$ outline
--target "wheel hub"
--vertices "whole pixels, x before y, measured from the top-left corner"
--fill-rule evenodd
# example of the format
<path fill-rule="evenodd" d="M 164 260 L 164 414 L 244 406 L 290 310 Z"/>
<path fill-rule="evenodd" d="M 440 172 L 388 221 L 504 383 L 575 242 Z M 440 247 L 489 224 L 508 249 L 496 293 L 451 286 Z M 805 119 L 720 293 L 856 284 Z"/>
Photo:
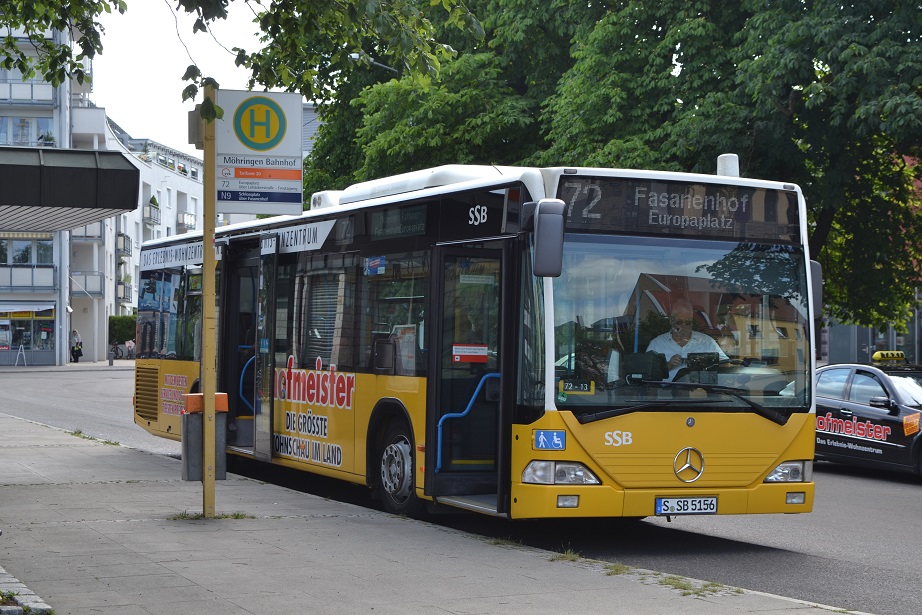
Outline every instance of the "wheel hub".
<path fill-rule="evenodd" d="M 386 447 L 382 456 L 381 467 L 382 484 L 387 493 L 396 500 L 403 500 L 408 496 L 410 483 L 410 469 L 411 459 L 409 443 L 405 440 L 399 440 L 390 444 Z"/>

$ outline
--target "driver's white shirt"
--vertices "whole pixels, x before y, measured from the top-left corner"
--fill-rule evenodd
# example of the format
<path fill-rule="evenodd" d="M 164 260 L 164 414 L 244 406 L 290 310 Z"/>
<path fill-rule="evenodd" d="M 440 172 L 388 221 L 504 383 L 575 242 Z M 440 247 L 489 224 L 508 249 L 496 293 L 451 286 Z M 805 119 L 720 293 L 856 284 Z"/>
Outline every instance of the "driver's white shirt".
<path fill-rule="evenodd" d="M 730 359 L 720 347 L 714 339 L 707 335 L 696 331 L 691 331 L 691 338 L 684 346 L 680 346 L 672 337 L 671 330 L 652 339 L 646 351 L 662 353 L 666 358 L 667 363 L 676 353 L 685 359 L 689 353 L 717 352 L 721 361 Z M 670 370 L 668 379 L 672 380 L 678 371 L 686 365 L 684 363 Z"/>

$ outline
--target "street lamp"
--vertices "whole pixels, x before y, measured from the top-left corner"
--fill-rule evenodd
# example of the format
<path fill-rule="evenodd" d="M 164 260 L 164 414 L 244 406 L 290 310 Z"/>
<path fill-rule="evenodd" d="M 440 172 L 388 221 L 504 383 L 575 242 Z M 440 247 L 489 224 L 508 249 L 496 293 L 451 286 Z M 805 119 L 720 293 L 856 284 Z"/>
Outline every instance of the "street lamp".
<path fill-rule="evenodd" d="M 375 61 L 365 54 L 354 53 L 350 53 L 349 58 L 354 61 L 358 62 L 360 61 L 369 63 L 392 72 L 396 74 L 400 74 L 398 70 L 384 64 Z"/>

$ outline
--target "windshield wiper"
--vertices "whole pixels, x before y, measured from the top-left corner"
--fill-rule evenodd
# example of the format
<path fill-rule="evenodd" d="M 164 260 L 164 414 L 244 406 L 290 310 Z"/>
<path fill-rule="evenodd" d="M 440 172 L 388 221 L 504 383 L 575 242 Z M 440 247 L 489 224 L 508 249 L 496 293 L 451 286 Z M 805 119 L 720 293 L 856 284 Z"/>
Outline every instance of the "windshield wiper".
<path fill-rule="evenodd" d="M 661 386 L 678 388 L 691 390 L 696 389 L 701 389 L 710 392 L 721 393 L 742 401 L 752 408 L 759 415 L 780 425 L 785 425 L 790 417 L 790 413 L 786 413 L 782 411 L 762 405 L 752 400 L 746 396 L 747 390 L 723 385 L 700 383 L 672 382 L 661 382 L 657 381 Z M 644 383 L 653 383 L 650 381 L 644 381 Z"/>
<path fill-rule="evenodd" d="M 639 403 L 637 405 L 614 408 L 591 413 L 579 414 L 575 417 L 580 424 L 585 424 L 618 416 L 653 407 L 658 407 L 681 404 L 682 405 L 694 404 L 713 403 L 714 400 L 702 399 L 665 399 Z M 630 402 L 640 402 L 643 400 L 627 400 Z"/>
<path fill-rule="evenodd" d="M 780 425 L 785 425 L 790 418 L 790 414 L 779 410 L 761 405 L 745 396 L 746 390 L 723 385 L 643 380 L 643 384 L 692 390 L 698 389 L 727 395 L 743 402 L 753 409 L 758 415 Z M 582 424 L 610 418 L 653 407 L 672 405 L 710 404 L 716 401 L 711 399 L 672 399 L 668 400 L 658 400 L 641 403 L 636 405 L 609 409 L 593 413 L 581 414 L 576 416 L 577 421 Z M 643 400 L 628 400 L 632 402 L 640 402 Z"/>

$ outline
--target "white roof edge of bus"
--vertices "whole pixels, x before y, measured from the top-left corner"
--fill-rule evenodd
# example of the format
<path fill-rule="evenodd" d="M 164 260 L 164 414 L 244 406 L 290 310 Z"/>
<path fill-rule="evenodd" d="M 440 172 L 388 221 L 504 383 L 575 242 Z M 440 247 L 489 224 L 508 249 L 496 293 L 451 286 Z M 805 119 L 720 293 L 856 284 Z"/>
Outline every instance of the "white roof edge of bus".
<path fill-rule="evenodd" d="M 699 181 L 705 183 L 714 183 L 734 185 L 756 186 L 801 191 L 799 186 L 792 182 L 744 177 L 671 171 L 642 170 L 632 169 L 563 166 L 559 167 L 543 167 L 540 171 L 554 175 L 564 175 L 565 170 L 574 171 L 578 174 L 595 174 L 616 177 L 630 177 L 684 181 Z"/>
<path fill-rule="evenodd" d="M 484 179 L 494 179 L 506 175 L 509 169 L 513 174 L 522 172 L 526 167 L 504 167 L 492 165 L 469 165 L 453 164 L 415 171 L 354 184 L 343 190 L 339 196 L 339 204 L 343 205 L 363 201 L 368 201 L 399 194 L 405 194 L 422 190 Z"/>
<path fill-rule="evenodd" d="M 303 215 L 310 212 L 306 211 L 301 215 L 280 215 L 267 218 L 241 222 L 215 227 L 215 235 L 230 231 L 245 230 L 251 228 L 259 228 L 272 223 L 279 223 L 295 221 L 301 219 Z M 153 246 L 172 243 L 178 241 L 201 240 L 203 237 L 203 231 L 193 231 L 186 233 L 180 234 L 148 240 L 143 242 L 143 246 Z"/>
<path fill-rule="evenodd" d="M 325 190 L 313 194 L 310 201 L 310 209 L 315 210 L 334 206 L 340 204 L 340 198 L 343 192 L 340 190 Z"/>
<path fill-rule="evenodd" d="M 353 185 L 343 191 L 328 191 L 329 205 L 315 209 L 305 210 L 300 216 L 284 215 L 216 227 L 216 235 L 234 231 L 262 228 L 273 223 L 292 222 L 301 219 L 340 213 L 365 207 L 403 201 L 409 197 L 406 191 L 349 202 L 340 201 L 337 197 L 354 187 L 376 182 L 385 184 L 403 176 L 415 176 L 432 181 L 447 181 L 453 177 L 456 181 L 418 188 L 410 192 L 414 200 L 444 193 L 446 185 L 451 185 L 451 192 L 473 189 L 507 181 L 523 180 L 535 192 L 534 182 L 537 175 L 543 176 L 545 192 L 553 183 L 554 176 L 565 175 L 564 170 L 574 171 L 578 174 L 593 174 L 612 177 L 643 177 L 654 179 L 681 181 L 700 181 L 706 183 L 719 183 L 801 191 L 798 185 L 789 182 L 717 175 L 664 171 L 570 166 L 550 167 L 530 167 L 478 165 L 446 165 Z M 204 234 L 200 231 L 149 240 L 142 245 L 151 246 L 200 239 Z"/>
<path fill-rule="evenodd" d="M 389 195 L 324 207 L 318 210 L 305 211 L 305 215 L 322 215 L 334 213 L 340 213 L 372 206 L 376 206 L 421 199 L 451 192 L 469 190 L 522 180 L 530 175 L 537 177 L 538 169 L 531 167 L 491 167 L 502 171 L 502 173 L 497 173 L 487 176 L 445 185 L 439 185 L 427 188 L 423 188 L 409 192 L 401 192 Z"/>

